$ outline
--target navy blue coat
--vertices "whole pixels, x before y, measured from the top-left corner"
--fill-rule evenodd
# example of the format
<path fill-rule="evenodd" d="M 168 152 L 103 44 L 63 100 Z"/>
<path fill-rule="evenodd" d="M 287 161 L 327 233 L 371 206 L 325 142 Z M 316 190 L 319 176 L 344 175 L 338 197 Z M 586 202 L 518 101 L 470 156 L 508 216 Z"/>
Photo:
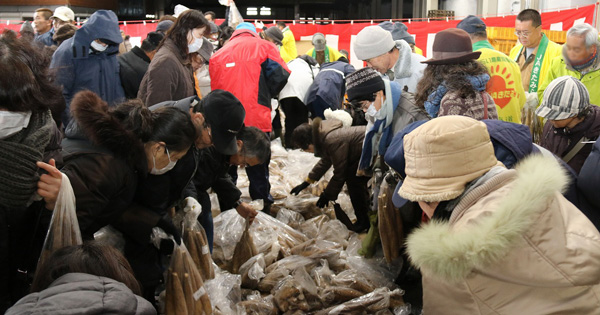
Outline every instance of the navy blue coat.
<path fill-rule="evenodd" d="M 119 76 L 119 67 L 117 56 L 119 45 L 122 41 L 117 18 L 114 12 L 106 10 L 97 10 L 89 19 L 87 23 L 78 30 L 73 37 L 64 41 L 54 53 L 50 67 L 57 70 L 57 80 L 62 86 L 67 107 L 61 118 L 65 127 L 71 119 L 69 110 L 71 100 L 77 92 L 86 89 L 96 93 L 111 106 L 125 99 L 124 93 Z M 90 46 L 95 39 L 99 39 L 110 44 L 105 51 L 100 53 L 92 52 Z"/>
<path fill-rule="evenodd" d="M 305 103 L 310 109 L 314 107 L 316 112 L 323 113 L 325 105 L 333 110 L 340 109 L 344 99 L 345 90 L 345 77 L 355 71 L 355 68 L 351 65 L 345 62 L 339 61 L 334 61 L 336 62 L 325 63 L 321 65 L 319 73 L 315 76 L 314 80 L 307 93 Z M 324 118 L 320 113 L 316 115 Z M 322 103 L 320 104 L 312 104 L 314 103 Z"/>

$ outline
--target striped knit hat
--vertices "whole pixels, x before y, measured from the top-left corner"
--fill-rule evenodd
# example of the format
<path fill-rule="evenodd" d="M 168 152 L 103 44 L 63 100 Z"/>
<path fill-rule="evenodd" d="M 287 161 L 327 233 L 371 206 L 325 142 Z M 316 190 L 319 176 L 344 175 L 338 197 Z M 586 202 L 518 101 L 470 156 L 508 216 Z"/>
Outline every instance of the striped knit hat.
<path fill-rule="evenodd" d="M 585 85 L 575 78 L 570 76 L 562 76 L 552 81 L 544 91 L 542 102 L 536 111 L 537 115 L 548 120 L 562 120 L 576 116 L 590 106 L 590 98 L 589 93 Z"/>
<path fill-rule="evenodd" d="M 348 100 L 351 102 L 359 97 L 364 96 L 371 95 L 381 90 L 385 90 L 385 86 L 380 74 L 372 68 L 366 67 L 361 69 L 354 72 L 346 77 L 347 90 Z"/>

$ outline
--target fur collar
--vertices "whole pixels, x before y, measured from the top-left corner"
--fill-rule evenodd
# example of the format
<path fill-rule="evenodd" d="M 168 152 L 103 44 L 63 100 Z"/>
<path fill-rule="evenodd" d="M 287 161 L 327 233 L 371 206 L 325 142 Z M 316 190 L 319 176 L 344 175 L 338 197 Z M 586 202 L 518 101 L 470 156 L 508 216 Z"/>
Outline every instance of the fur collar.
<path fill-rule="evenodd" d="M 108 104 L 102 100 L 99 96 L 90 91 L 83 91 L 76 94 L 71 103 L 71 111 L 80 129 L 92 143 L 108 150 L 118 157 L 127 160 L 131 166 L 138 166 L 143 165 L 142 161 L 145 161 L 145 155 L 143 147 L 143 143 L 131 130 L 127 130 L 120 120 L 109 112 Z"/>
<path fill-rule="evenodd" d="M 532 155 L 518 164 L 515 171 L 512 176 L 514 180 L 510 196 L 502 201 L 492 215 L 483 219 L 476 225 L 464 230 L 454 231 L 452 227 L 453 216 L 449 222 L 433 221 L 414 231 L 407 239 L 407 249 L 412 263 L 425 273 L 449 281 L 458 281 L 464 279 L 475 269 L 484 269 L 507 255 L 522 236 L 534 223 L 538 213 L 545 210 L 548 203 L 557 191 L 563 191 L 568 184 L 568 178 L 565 172 L 554 158 L 543 157 L 539 155 Z M 486 194 L 482 191 L 490 192 L 507 181 L 500 183 L 492 178 L 475 191 L 465 195 L 454 211 L 465 211 L 481 197 Z"/>

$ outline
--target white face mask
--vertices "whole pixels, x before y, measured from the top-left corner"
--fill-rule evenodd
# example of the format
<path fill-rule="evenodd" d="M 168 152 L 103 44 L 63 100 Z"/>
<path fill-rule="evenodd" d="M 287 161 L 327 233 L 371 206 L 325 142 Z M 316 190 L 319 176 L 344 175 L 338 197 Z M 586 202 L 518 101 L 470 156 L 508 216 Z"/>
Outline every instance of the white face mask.
<path fill-rule="evenodd" d="M 0 139 L 4 139 L 9 137 L 17 133 L 28 126 L 31 116 L 31 111 L 27 112 L 20 112 L 0 111 Z"/>
<path fill-rule="evenodd" d="M 105 51 L 108 47 L 108 45 L 105 46 L 95 41 L 92 41 L 90 46 L 94 51 L 101 52 Z"/>
<path fill-rule="evenodd" d="M 214 49 L 217 49 L 218 47 L 218 40 L 208 39 L 208 41 L 212 44 Z"/>
<path fill-rule="evenodd" d="M 188 44 L 188 53 L 192 53 L 196 52 L 200 50 L 203 44 L 203 42 L 202 38 L 198 38 L 193 35 L 193 33 L 191 34 L 194 39 L 194 41 L 192 44 Z"/>
<path fill-rule="evenodd" d="M 366 116 L 375 117 L 378 111 L 375 107 L 374 104 L 374 102 L 372 102 L 369 106 L 366 112 L 365 113 Z"/>
<path fill-rule="evenodd" d="M 150 174 L 157 175 L 161 175 L 173 169 L 177 162 L 178 161 L 171 161 L 170 156 L 168 149 L 165 148 L 168 156 L 169 162 L 166 166 L 160 169 L 157 169 L 156 166 L 155 162 L 155 158 L 153 155 L 153 167 L 151 171 L 150 170 Z"/>

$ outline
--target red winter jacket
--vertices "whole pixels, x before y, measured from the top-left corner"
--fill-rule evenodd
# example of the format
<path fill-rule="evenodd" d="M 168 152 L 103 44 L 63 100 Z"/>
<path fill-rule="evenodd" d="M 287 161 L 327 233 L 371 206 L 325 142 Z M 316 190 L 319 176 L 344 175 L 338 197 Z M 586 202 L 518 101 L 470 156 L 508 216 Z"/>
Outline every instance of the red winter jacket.
<path fill-rule="evenodd" d="M 245 125 L 256 127 L 268 133 L 272 130 L 271 119 L 271 98 L 275 98 L 287 82 L 290 72 L 275 45 L 261 38 L 255 33 L 249 30 L 239 29 L 234 32 L 228 44 L 219 50 L 210 58 L 209 67 L 212 90 L 221 89 L 229 91 L 237 97 L 243 105 L 246 111 Z"/>

